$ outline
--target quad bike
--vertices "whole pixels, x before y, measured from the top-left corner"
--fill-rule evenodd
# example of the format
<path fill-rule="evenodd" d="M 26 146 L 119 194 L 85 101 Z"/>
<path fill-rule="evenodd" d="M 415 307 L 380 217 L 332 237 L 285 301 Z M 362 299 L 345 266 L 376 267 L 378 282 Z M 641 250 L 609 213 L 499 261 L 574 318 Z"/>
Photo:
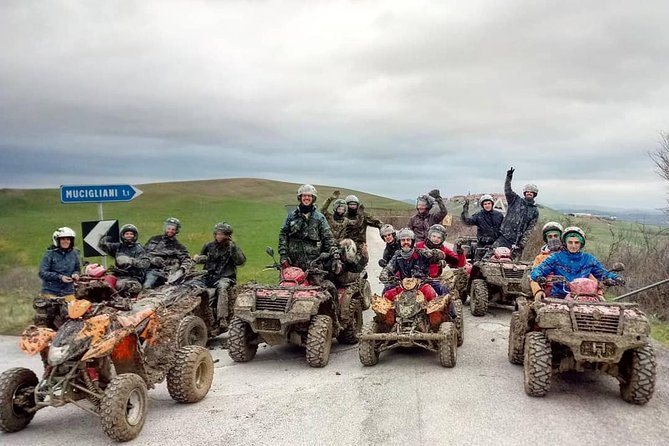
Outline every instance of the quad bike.
<path fill-rule="evenodd" d="M 518 310 L 512 314 L 509 337 L 508 358 L 511 363 L 524 365 L 524 386 L 527 394 L 535 397 L 544 396 L 550 389 L 552 374 L 572 370 L 599 370 L 619 379 L 621 399 L 634 404 L 645 404 L 652 398 L 656 377 L 655 353 L 649 339 L 650 325 L 646 316 L 635 303 L 610 302 L 604 300 L 597 281 L 590 278 L 574 279 L 568 285 L 569 293 L 565 299 L 549 298 L 538 298 L 530 302 L 523 297 L 518 299 Z M 548 280 L 548 284 L 565 283 L 565 278 L 555 276 Z M 604 284 L 615 285 L 604 280 Z"/>
<path fill-rule="evenodd" d="M 166 379 L 170 396 L 179 403 L 193 403 L 201 400 L 208 393 L 213 377 L 213 362 L 208 350 L 199 346 L 176 347 L 175 336 L 179 321 L 199 303 L 198 296 L 187 296 L 175 301 L 167 297 L 148 297 L 128 305 L 128 301 L 93 303 L 86 299 L 70 301 L 67 308 L 68 318 L 56 333 L 52 329 L 30 326 L 23 332 L 20 342 L 21 349 L 31 355 L 40 353 L 44 363 L 43 377 L 39 380 L 34 372 L 26 368 L 12 368 L 0 374 L 0 431 L 15 432 L 25 428 L 40 409 L 47 407 L 59 407 L 71 403 L 84 410 L 99 417 L 104 431 L 109 437 L 117 441 L 125 441 L 135 438 L 143 428 L 148 408 L 147 390 Z"/>
<path fill-rule="evenodd" d="M 372 366 L 378 363 L 380 352 L 398 347 L 418 346 L 438 354 L 440 364 L 444 367 L 455 367 L 457 357 L 457 347 L 463 344 L 464 334 L 462 304 L 459 299 L 452 299 L 450 295 L 440 296 L 428 302 L 419 288 L 425 283 L 424 279 L 406 278 L 399 282 L 402 289 L 401 293 L 392 301 L 382 296 L 375 295 L 372 300 L 372 308 L 376 314 L 375 319 L 364 325 L 359 340 L 359 359 L 364 366 Z M 448 310 L 452 300 L 455 306 L 457 317 L 455 322 L 450 318 Z"/>
<path fill-rule="evenodd" d="M 351 303 L 362 297 L 361 292 L 339 293 L 331 282 L 323 279 L 328 272 L 318 267 L 324 259 L 324 253 L 305 271 L 297 267 L 282 268 L 276 261 L 267 268 L 280 270 L 280 281 L 278 286 L 250 283 L 239 288 L 229 329 L 228 350 L 230 357 L 236 362 L 246 362 L 254 359 L 258 345 L 261 341 L 271 346 L 290 343 L 306 347 L 306 361 L 310 367 L 324 367 L 328 364 L 333 336 L 344 342 L 356 342 L 355 335 L 363 319 L 357 307 L 350 313 Z M 266 251 L 270 256 L 274 256 L 273 249 L 268 247 Z M 334 300 L 334 296 L 339 296 L 341 303 Z M 340 310 L 344 305 L 349 312 Z"/>
<path fill-rule="evenodd" d="M 491 257 L 486 260 L 475 262 L 471 268 L 467 286 L 467 291 L 470 297 L 470 310 L 473 316 L 484 316 L 490 306 L 512 309 L 516 309 L 516 299 L 520 296 L 529 296 L 529 275 L 531 268 L 530 262 L 512 260 L 511 251 L 503 246 L 494 249 Z"/>

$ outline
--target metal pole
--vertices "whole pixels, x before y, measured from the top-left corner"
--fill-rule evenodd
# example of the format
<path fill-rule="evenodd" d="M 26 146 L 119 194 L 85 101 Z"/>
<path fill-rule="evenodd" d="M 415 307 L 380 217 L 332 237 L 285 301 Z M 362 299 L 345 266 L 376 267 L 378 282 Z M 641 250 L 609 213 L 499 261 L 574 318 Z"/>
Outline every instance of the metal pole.
<path fill-rule="evenodd" d="M 100 202 L 98 204 L 98 217 L 99 221 L 102 221 L 103 219 L 103 204 L 104 203 Z M 105 255 L 103 255 L 103 265 L 106 269 L 107 267 L 107 256 Z"/>
<path fill-rule="evenodd" d="M 630 296 L 634 295 L 652 288 L 654 288 L 665 283 L 669 282 L 669 279 L 665 279 L 663 280 L 655 283 L 641 288 L 631 292 L 624 294 L 613 299 L 613 301 L 617 301 Z"/>

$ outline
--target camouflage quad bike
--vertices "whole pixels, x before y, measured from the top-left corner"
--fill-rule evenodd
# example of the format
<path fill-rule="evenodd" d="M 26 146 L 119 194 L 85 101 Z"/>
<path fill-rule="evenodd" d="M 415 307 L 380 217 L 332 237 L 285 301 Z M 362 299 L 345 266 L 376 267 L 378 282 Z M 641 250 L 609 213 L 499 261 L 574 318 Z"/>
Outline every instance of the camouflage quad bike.
<path fill-rule="evenodd" d="M 500 247 L 495 249 L 493 254 L 488 260 L 477 262 L 472 266 L 467 287 L 470 298 L 470 310 L 473 316 L 484 316 L 487 312 L 489 306 L 493 306 L 512 309 L 516 308 L 516 298 L 529 295 L 529 274 L 531 270 L 531 263 L 523 261 L 512 261 L 509 248 Z"/>
<path fill-rule="evenodd" d="M 149 297 L 153 298 L 157 297 L 174 300 L 187 295 L 192 295 L 199 299 L 198 304 L 194 307 L 192 312 L 188 314 L 180 321 L 177 331 L 177 341 L 179 346 L 193 345 L 206 346 L 208 341 L 221 333 L 221 329 L 216 323 L 213 311 L 209 304 L 209 296 L 217 290 L 205 288 L 203 283 L 199 279 L 205 272 L 190 270 L 184 273 L 182 269 L 177 269 L 169 274 L 165 284 L 153 289 L 143 290 L 138 296 L 139 300 Z"/>
<path fill-rule="evenodd" d="M 322 280 L 328 272 L 318 268 L 318 259 L 306 272 L 296 267 L 282 268 L 277 262 L 267 267 L 280 270 L 280 282 L 278 286 L 250 283 L 240 287 L 235 303 L 234 314 L 229 327 L 228 351 L 231 358 L 237 362 L 246 362 L 254 359 L 259 343 L 264 342 L 272 346 L 289 343 L 306 347 L 306 360 L 310 367 L 325 367 L 329 360 L 333 336 L 344 343 L 355 343 L 362 321 L 361 315 L 365 285 L 361 282 L 354 284 L 351 293 L 339 293 L 341 305 L 333 301 L 337 291 L 331 282 Z M 272 248 L 268 248 L 267 252 L 271 257 L 274 253 Z M 356 306 L 359 299 L 361 306 Z M 349 311 L 353 305 L 354 311 Z"/>
<path fill-rule="evenodd" d="M 599 297 L 597 281 L 592 279 L 576 279 L 569 284 L 570 294 L 564 299 L 546 298 L 529 302 L 523 297 L 518 299 L 519 310 L 512 314 L 509 337 L 508 358 L 511 363 L 524 365 L 524 383 L 526 394 L 533 396 L 544 396 L 550 389 L 552 374 L 572 370 L 599 370 L 619 379 L 621 399 L 634 404 L 646 404 L 653 395 L 656 376 L 655 354 L 649 339 L 650 326 L 647 318 L 636 303 L 608 302 Z M 554 283 L 565 278 L 552 277 Z"/>
<path fill-rule="evenodd" d="M 424 282 L 416 278 L 406 278 L 401 281 L 402 293 L 392 301 L 377 295 L 372 300 L 372 308 L 376 314 L 375 319 L 365 324 L 360 336 L 359 351 L 359 359 L 364 366 L 373 366 L 378 363 L 380 352 L 398 347 L 418 346 L 437 353 L 441 366 L 450 368 L 456 365 L 457 347 L 462 345 L 464 333 L 462 309 L 462 302 L 458 299 L 452 299 L 450 295 L 439 296 L 428 303 L 419 288 Z M 458 318 L 455 324 L 449 316 L 448 309 L 451 301 L 454 302 Z"/>
<path fill-rule="evenodd" d="M 178 321 L 198 304 L 197 296 L 187 296 L 176 301 L 165 298 L 146 298 L 128 305 L 128 301 L 94 303 L 85 299 L 70 301 L 67 310 L 68 318 L 57 331 L 32 325 L 23 332 L 20 343 L 21 349 L 31 355 L 39 353 L 44 361 L 44 371 L 40 380 L 33 371 L 22 367 L 12 368 L 0 374 L 0 431 L 15 432 L 26 427 L 38 411 L 46 407 L 60 407 L 70 403 L 98 417 L 105 433 L 117 442 L 134 439 L 142 431 L 148 408 L 147 390 L 166 379 L 170 396 L 177 402 L 194 403 L 205 397 L 209 390 L 213 379 L 213 362 L 208 350 L 199 346 L 176 347 L 175 336 Z"/>

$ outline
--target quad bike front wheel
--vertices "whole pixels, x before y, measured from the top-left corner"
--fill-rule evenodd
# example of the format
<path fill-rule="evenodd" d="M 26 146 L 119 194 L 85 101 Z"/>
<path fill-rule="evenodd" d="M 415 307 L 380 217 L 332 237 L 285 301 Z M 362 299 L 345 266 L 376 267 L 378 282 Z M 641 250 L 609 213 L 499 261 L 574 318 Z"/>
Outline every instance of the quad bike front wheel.
<path fill-rule="evenodd" d="M 34 392 L 34 388 L 38 384 L 38 380 L 34 372 L 26 368 L 18 367 L 7 370 L 0 375 L 0 430 L 4 432 L 16 432 L 22 430 L 30 423 L 34 416 L 35 412 L 30 410 L 35 407 Z"/>
<path fill-rule="evenodd" d="M 337 337 L 338 343 L 353 345 L 358 343 L 358 336 L 362 327 L 363 320 L 362 311 L 362 306 L 360 300 L 355 298 L 350 301 L 349 310 L 350 319 L 348 323 Z"/>
<path fill-rule="evenodd" d="M 464 325 L 463 308 L 463 304 L 461 300 L 457 299 L 454 302 L 455 307 L 455 311 L 457 316 L 456 323 L 455 321 L 457 332 L 457 346 L 459 347 L 463 345 L 464 339 Z"/>
<path fill-rule="evenodd" d="M 178 347 L 182 347 L 192 345 L 206 346 L 208 338 L 208 332 L 207 327 L 203 319 L 194 315 L 188 315 L 180 321 L 177 330 L 177 337 Z"/>
<path fill-rule="evenodd" d="M 309 366 L 314 367 L 323 367 L 327 365 L 329 360 L 332 342 L 333 326 L 332 318 L 326 315 L 314 315 L 308 329 L 306 349 L 306 360 Z"/>
<path fill-rule="evenodd" d="M 236 362 L 247 362 L 253 359 L 256 354 L 258 346 L 253 340 L 254 334 L 249 324 L 237 317 L 233 317 L 230 323 L 229 329 L 228 350 L 229 356 Z"/>
<path fill-rule="evenodd" d="M 445 337 L 439 342 L 438 353 L 440 363 L 443 367 L 450 368 L 454 367 L 456 365 L 457 357 L 457 352 L 458 334 L 456 326 L 453 322 L 443 322 L 439 328 L 439 333 Z"/>
<path fill-rule="evenodd" d="M 522 365 L 524 360 L 524 350 L 525 328 L 522 324 L 520 319 L 520 315 L 518 311 L 514 311 L 512 314 L 509 328 L 508 349 L 508 359 L 511 364 Z"/>
<path fill-rule="evenodd" d="M 476 279 L 472 281 L 471 289 L 470 308 L 471 314 L 478 317 L 483 316 L 487 313 L 489 297 L 488 287 L 486 281 L 483 279 Z"/>
<path fill-rule="evenodd" d="M 651 344 L 647 344 L 639 348 L 625 352 L 620 369 L 620 393 L 623 400 L 629 403 L 642 405 L 648 403 L 653 396 L 656 378 L 656 362 L 654 350 Z"/>
<path fill-rule="evenodd" d="M 138 436 L 144 425 L 148 408 L 148 394 L 146 384 L 140 376 L 133 373 L 125 373 L 117 376 L 109 383 L 101 399 L 99 412 L 102 426 L 106 435 L 117 441 L 128 441 Z"/>
<path fill-rule="evenodd" d="M 207 394 L 210 389 L 213 380 L 214 366 L 210 352 L 204 347 L 192 345 L 180 348 L 176 354 L 174 366 L 170 369 L 167 375 L 167 385 L 170 396 L 176 401 L 182 403 L 194 403 L 203 399 Z"/>
<path fill-rule="evenodd" d="M 376 346 L 376 342 L 369 340 L 360 340 L 358 348 L 360 362 L 365 366 L 373 366 L 377 364 L 379 360 L 379 350 Z M 379 325 L 374 321 L 370 321 L 363 326 L 362 329 L 361 334 L 372 334 L 377 332 Z"/>
<path fill-rule="evenodd" d="M 531 396 L 538 397 L 545 396 L 550 389 L 552 374 L 552 351 L 550 342 L 543 332 L 530 332 L 525 336 L 524 355 L 524 385 L 526 393 Z"/>

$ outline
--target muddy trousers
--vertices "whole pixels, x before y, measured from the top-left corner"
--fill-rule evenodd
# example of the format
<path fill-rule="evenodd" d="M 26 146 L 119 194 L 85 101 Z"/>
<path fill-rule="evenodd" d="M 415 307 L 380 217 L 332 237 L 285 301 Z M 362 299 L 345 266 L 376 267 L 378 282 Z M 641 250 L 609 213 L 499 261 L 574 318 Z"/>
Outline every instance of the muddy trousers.
<path fill-rule="evenodd" d="M 137 279 L 130 277 L 119 277 L 117 281 L 116 288 L 119 293 L 126 296 L 133 296 L 138 294 L 142 289 L 142 283 Z"/>
<path fill-rule="evenodd" d="M 230 314 L 230 289 L 235 283 L 234 279 L 225 278 L 221 278 L 213 285 L 216 290 L 214 295 L 209 298 L 209 305 L 215 313 L 217 320 L 221 327 L 227 327 Z"/>
<path fill-rule="evenodd" d="M 35 314 L 33 318 L 33 324 L 39 327 L 44 327 L 57 330 L 64 320 L 66 311 L 66 306 L 61 299 L 67 302 L 74 300 L 75 295 L 57 296 L 49 294 L 42 294 L 33 299 L 33 307 L 35 311 Z"/>

